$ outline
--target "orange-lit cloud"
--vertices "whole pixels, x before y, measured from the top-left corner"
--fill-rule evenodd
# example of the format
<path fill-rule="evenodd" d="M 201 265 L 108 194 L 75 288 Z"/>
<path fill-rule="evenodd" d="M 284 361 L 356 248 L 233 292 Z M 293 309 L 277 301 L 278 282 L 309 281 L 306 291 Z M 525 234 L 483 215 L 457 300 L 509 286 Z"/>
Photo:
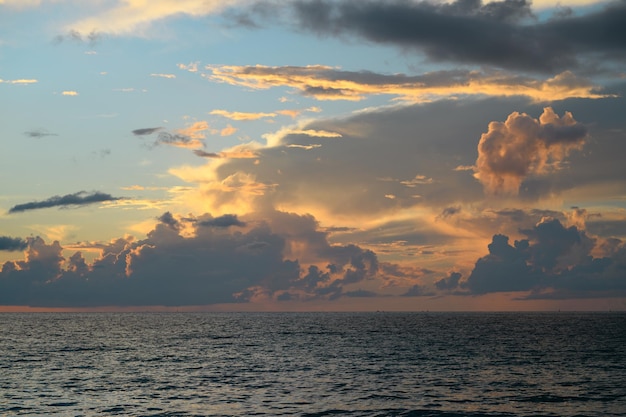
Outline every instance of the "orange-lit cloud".
<path fill-rule="evenodd" d="M 524 113 L 515 112 L 510 114 L 505 122 L 490 122 L 488 131 L 481 136 L 478 146 L 478 158 L 476 162 L 476 175 L 488 193 L 499 194 L 517 194 L 522 182 L 527 176 L 545 174 L 557 168 L 571 150 L 582 148 L 587 134 L 587 128 L 575 121 L 571 113 L 565 112 L 564 117 L 559 117 L 552 108 L 546 107 L 538 120 Z"/>
<path fill-rule="evenodd" d="M 608 96 L 599 92 L 599 88 L 587 80 L 567 71 L 547 79 L 536 79 L 514 75 L 504 72 L 485 72 L 460 70 L 431 72 L 415 76 L 400 74 L 387 75 L 378 73 L 345 71 L 332 67 L 317 65 L 303 67 L 291 66 L 274 67 L 264 66 L 209 66 L 205 68 L 210 72 L 204 76 L 211 80 L 254 89 L 265 89 L 282 86 L 294 88 L 304 95 L 320 100 L 343 100 L 360 101 L 371 95 L 390 95 L 402 100 L 418 102 L 428 101 L 442 97 L 472 95 L 497 96 L 523 96 L 538 102 L 560 100 L 568 98 L 602 98 Z"/>
<path fill-rule="evenodd" d="M 77 96 L 78 94 L 78 92 L 71 90 L 66 90 L 68 91 L 63 91 L 61 94 L 64 96 Z"/>
<path fill-rule="evenodd" d="M 220 136 L 230 136 L 237 132 L 238 129 L 228 124 L 227 127 L 224 128 L 220 130 Z"/>
<path fill-rule="evenodd" d="M 276 116 L 276 113 L 265 113 L 261 112 L 257 113 L 243 112 L 232 112 L 224 110 L 217 109 L 210 112 L 209 114 L 213 115 L 217 115 L 233 120 L 242 121 L 253 120 L 257 120 L 263 118 L 271 118 Z"/>
<path fill-rule="evenodd" d="M 149 1 L 141 0 L 126 0 L 120 2 L 116 2 L 111 6 L 93 15 L 68 24 L 65 29 L 75 31 L 80 34 L 96 32 L 117 35 L 138 35 L 147 36 L 150 25 L 155 21 L 178 15 L 186 15 L 194 17 L 203 16 L 219 12 L 227 7 L 243 2 L 239 0 L 153 0 Z"/>
<path fill-rule="evenodd" d="M 208 122 L 204 121 L 199 121 L 194 123 L 190 126 L 182 129 L 178 129 L 176 132 L 177 134 L 186 136 L 193 139 L 204 139 L 206 136 L 204 132 L 209 129 Z"/>
<path fill-rule="evenodd" d="M 198 156 L 205 158 L 213 158 L 217 159 L 221 158 L 228 159 L 249 159 L 258 157 L 258 154 L 253 150 L 248 148 L 244 145 L 234 147 L 227 150 L 215 153 L 199 150 L 195 150 L 194 153 Z"/>

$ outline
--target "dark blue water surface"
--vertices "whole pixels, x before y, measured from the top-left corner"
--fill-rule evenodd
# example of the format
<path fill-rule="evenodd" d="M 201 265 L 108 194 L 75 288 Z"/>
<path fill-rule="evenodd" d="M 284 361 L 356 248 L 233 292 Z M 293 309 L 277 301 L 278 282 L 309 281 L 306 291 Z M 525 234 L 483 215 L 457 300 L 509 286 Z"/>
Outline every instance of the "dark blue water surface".
<path fill-rule="evenodd" d="M 15 314 L 0 314 L 0 415 L 38 416 L 250 416 L 255 415 L 350 416 L 626 416 L 626 313 L 191 313 L 169 313 Z"/>

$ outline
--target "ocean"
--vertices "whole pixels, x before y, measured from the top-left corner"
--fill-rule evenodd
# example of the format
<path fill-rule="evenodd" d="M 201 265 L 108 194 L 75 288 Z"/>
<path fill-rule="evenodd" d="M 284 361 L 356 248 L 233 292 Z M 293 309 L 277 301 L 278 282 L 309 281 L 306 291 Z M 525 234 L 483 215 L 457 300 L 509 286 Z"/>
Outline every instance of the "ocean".
<path fill-rule="evenodd" d="M 495 416 L 626 416 L 626 313 L 420 313 L 0 313 L 0 416 L 425 416 L 440 417 Z"/>

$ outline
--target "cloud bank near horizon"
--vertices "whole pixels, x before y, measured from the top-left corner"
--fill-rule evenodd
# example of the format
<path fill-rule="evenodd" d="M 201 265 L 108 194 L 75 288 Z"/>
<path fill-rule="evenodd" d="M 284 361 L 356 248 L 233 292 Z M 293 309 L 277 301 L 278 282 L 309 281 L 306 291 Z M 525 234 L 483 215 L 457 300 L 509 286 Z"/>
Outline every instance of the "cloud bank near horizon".
<path fill-rule="evenodd" d="M 152 305 L 171 306 L 203 305 L 260 301 L 293 301 L 332 300 L 344 297 L 414 296 L 419 297 L 449 294 L 470 296 L 500 292 L 517 292 L 525 299 L 590 298 L 623 296 L 626 292 L 626 245 L 622 240 L 592 237 L 576 226 L 565 227 L 558 219 L 545 218 L 533 227 L 521 232 L 527 237 L 510 244 L 507 236 L 496 234 L 488 248 L 489 254 L 477 260 L 471 272 L 465 279 L 460 272 L 412 271 L 390 262 L 380 262 L 376 253 L 352 244 L 329 244 L 329 232 L 321 231 L 314 217 L 280 212 L 267 213 L 264 219 L 231 215 L 175 216 L 166 211 L 145 239 L 120 238 L 100 247 L 102 253 L 89 265 L 79 250 L 66 258 L 59 242 L 47 243 L 38 236 L 24 239 L 0 238 L 0 245 L 6 250 L 25 249 L 25 260 L 5 262 L 0 271 L 0 304 L 59 307 L 144 306 Z M 442 278 L 429 284 L 422 279 L 427 275 Z"/>

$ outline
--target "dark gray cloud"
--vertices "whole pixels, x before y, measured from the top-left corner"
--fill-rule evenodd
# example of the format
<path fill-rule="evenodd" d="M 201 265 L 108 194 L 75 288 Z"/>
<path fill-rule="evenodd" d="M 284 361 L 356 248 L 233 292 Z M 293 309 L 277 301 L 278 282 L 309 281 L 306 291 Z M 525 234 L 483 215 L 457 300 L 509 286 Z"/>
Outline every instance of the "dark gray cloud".
<path fill-rule="evenodd" d="M 435 282 L 435 287 L 439 290 L 452 290 L 457 288 L 460 280 L 462 278 L 462 274 L 458 272 L 451 272 L 448 277 L 443 278 Z"/>
<path fill-rule="evenodd" d="M 49 132 L 45 129 L 34 129 L 36 130 L 25 131 L 24 134 L 25 135 L 32 138 L 40 138 L 48 136 L 58 136 L 57 134 Z"/>
<path fill-rule="evenodd" d="M 267 213 L 265 219 L 249 219 L 240 222 L 238 229 L 226 227 L 226 223 L 234 221 L 234 216 L 213 217 L 207 214 L 189 219 L 178 218 L 170 213 L 164 213 L 152 231 L 142 240 L 122 238 L 102 247 L 102 254 L 89 265 L 79 251 L 67 258 L 63 254 L 64 248 L 57 242 L 49 244 L 39 237 L 26 239 L 26 260 L 5 262 L 0 269 L 0 304 L 9 305 L 54 306 L 198 305 L 245 302 L 257 297 L 268 297 L 277 300 L 305 300 L 317 298 L 335 299 L 346 296 L 364 296 L 368 294 L 353 287 L 364 280 L 373 278 L 378 272 L 378 262 L 374 253 L 354 245 L 332 245 L 327 241 L 328 234 L 319 230 L 317 223 L 312 217 L 277 212 Z M 195 229 L 195 233 L 181 235 L 181 221 L 186 222 Z M 211 220 L 224 227 L 204 227 L 199 224 Z M 301 253 L 295 253 L 292 248 L 307 248 Z"/>
<path fill-rule="evenodd" d="M 82 206 L 101 202 L 121 200 L 125 198 L 121 197 L 114 197 L 109 194 L 100 192 L 95 192 L 89 193 L 85 191 L 81 191 L 79 192 L 62 196 L 54 196 L 48 199 L 41 201 L 30 202 L 16 205 L 9 209 L 9 213 L 17 213 L 31 210 L 56 207 L 63 207 Z"/>
<path fill-rule="evenodd" d="M 226 214 L 215 218 L 200 221 L 197 223 L 201 226 L 212 227 L 226 227 L 235 226 L 242 227 L 246 225 L 246 224 L 238 219 L 237 215 L 231 214 Z"/>
<path fill-rule="evenodd" d="M 587 236 L 586 232 L 574 226 L 566 227 L 557 219 L 546 219 L 531 229 L 521 231 L 529 239 L 515 240 L 512 246 L 507 235 L 494 235 L 492 243 L 488 245 L 489 254 L 479 259 L 467 280 L 460 282 L 459 288 L 463 288 L 474 294 L 482 294 L 494 292 L 530 291 L 528 298 L 570 298 L 622 296 L 626 294 L 626 244 L 617 238 L 609 242 L 600 242 Z M 598 257 L 591 254 L 594 249 L 606 252 L 604 256 Z"/>
<path fill-rule="evenodd" d="M 132 133 L 137 136 L 151 135 L 152 134 L 161 130 L 162 130 L 162 127 L 155 127 L 151 128 L 142 128 L 133 130 Z"/>
<path fill-rule="evenodd" d="M 402 296 L 407 297 L 414 297 L 431 296 L 435 294 L 430 290 L 430 289 L 425 286 L 420 285 L 416 284 L 409 288 L 406 292 L 402 294 Z"/>
<path fill-rule="evenodd" d="M 54 39 L 54 43 L 60 44 L 66 41 L 69 41 L 77 43 L 87 43 L 91 47 L 95 46 L 98 42 L 102 40 L 103 34 L 94 30 L 89 33 L 84 35 L 77 31 L 72 29 L 63 35 L 57 35 Z"/>
<path fill-rule="evenodd" d="M 600 217 L 589 220 L 586 225 L 588 231 L 592 234 L 607 237 L 617 237 L 626 236 L 626 219 L 604 219 Z"/>
<path fill-rule="evenodd" d="M 363 298 L 369 298 L 376 297 L 380 296 L 380 295 L 374 292 L 365 290 L 354 290 L 356 291 L 351 291 L 345 292 L 342 294 L 344 297 Z"/>
<path fill-rule="evenodd" d="M 168 211 L 169 212 L 166 212 L 158 218 L 160 222 L 176 231 L 180 230 L 181 226 L 181 223 Z"/>
<path fill-rule="evenodd" d="M 167 145 L 179 147 L 184 148 L 198 148 L 203 146 L 203 143 L 197 138 L 196 138 L 181 134 L 174 134 L 167 132 L 159 132 L 157 139 L 152 146 L 163 145 Z"/>
<path fill-rule="evenodd" d="M 198 156 L 200 157 L 209 158 L 221 158 L 221 155 L 217 153 L 211 153 L 198 149 L 194 150 L 193 149 L 193 153 Z"/>
<path fill-rule="evenodd" d="M 300 0 L 292 3 L 288 6 L 267 2 L 265 7 L 258 7 L 238 16 L 238 21 L 247 26 L 255 26 L 269 17 L 280 16 L 301 30 L 309 31 L 322 36 L 356 36 L 370 41 L 423 51 L 432 59 L 452 61 L 526 70 L 551 71 L 578 66 L 584 63 L 583 54 L 623 59 L 626 48 L 626 4 L 623 0 L 613 1 L 600 10 L 594 9 L 582 14 L 555 13 L 551 19 L 544 22 L 532 15 L 529 0 L 508 0 L 486 3 L 476 0 L 459 0 L 449 3 L 396 1 L 348 0 L 339 1 L 317 0 Z M 266 12 L 274 4 L 274 13 Z"/>
<path fill-rule="evenodd" d="M 0 236 L 0 250 L 9 251 L 18 251 L 26 249 L 28 242 L 20 238 L 16 238 L 5 236 Z"/>

